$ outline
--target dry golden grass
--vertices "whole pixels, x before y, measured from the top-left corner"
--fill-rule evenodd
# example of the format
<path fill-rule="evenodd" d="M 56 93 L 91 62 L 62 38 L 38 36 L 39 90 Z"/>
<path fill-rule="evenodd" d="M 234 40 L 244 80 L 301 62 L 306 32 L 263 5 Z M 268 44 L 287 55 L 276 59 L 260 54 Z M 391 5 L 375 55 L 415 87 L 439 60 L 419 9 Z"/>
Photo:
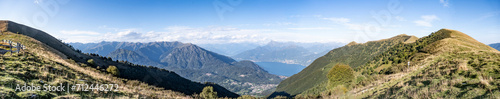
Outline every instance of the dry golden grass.
<path fill-rule="evenodd" d="M 136 98 L 150 96 L 154 96 L 160 98 L 172 98 L 179 99 L 192 98 L 189 96 L 187 96 L 181 93 L 168 90 L 163 90 L 163 88 L 157 88 L 153 86 L 148 85 L 144 83 L 140 83 L 140 86 L 131 86 L 121 81 L 127 80 L 125 79 L 118 78 L 108 74 L 99 72 L 99 71 L 93 68 L 86 67 L 82 67 L 73 61 L 69 63 L 65 55 L 58 51 L 32 38 L 22 35 L 12 33 L 8 32 L 4 32 L 4 35 L 0 35 L 0 39 L 9 39 L 15 42 L 20 42 L 27 47 L 25 51 L 32 53 L 35 53 L 35 55 L 51 61 L 57 62 L 72 69 L 76 71 L 87 75 L 94 79 L 98 79 L 115 84 L 119 84 L 120 86 L 125 85 L 124 87 L 120 87 L 119 90 Z M 49 73 L 43 73 L 46 75 Z"/>
<path fill-rule="evenodd" d="M 422 54 L 418 53 L 412 57 L 419 57 L 418 60 L 412 60 L 412 65 L 408 68 L 404 68 L 399 72 L 386 75 L 374 75 L 370 76 L 375 80 L 368 80 L 369 84 L 361 85 L 357 85 L 349 92 L 353 94 L 344 94 L 358 98 L 436 98 L 477 97 L 475 98 L 482 97 L 498 98 L 498 87 L 497 89 L 498 79 L 493 78 L 498 74 L 491 74 L 492 72 L 488 69 L 495 69 L 495 67 L 482 67 L 485 66 L 497 64 L 493 61 L 500 61 L 498 58 L 499 52 L 496 50 L 486 45 L 479 42 L 467 35 L 458 31 L 446 29 L 442 29 L 437 35 L 444 36 L 445 38 L 432 43 L 425 47 Z M 373 70 L 378 71 L 389 66 L 396 66 L 403 65 L 406 67 L 406 63 L 402 64 L 388 64 L 380 66 Z M 471 62 L 482 64 L 475 67 L 471 67 Z M 342 97 L 337 95 L 331 95 L 335 98 Z M 448 97 L 445 92 L 450 92 Z M 471 75 L 477 75 L 477 78 L 473 78 L 476 76 L 469 76 Z M 460 72 L 465 72 L 465 74 L 460 74 Z M 373 66 L 371 63 L 367 66 Z M 475 61 L 470 60 L 476 58 Z M 486 71 L 490 71 L 489 73 L 484 72 Z M 459 89 L 461 88 L 468 88 L 466 89 Z"/>
<path fill-rule="evenodd" d="M 419 39 L 419 38 L 415 36 L 412 36 L 403 43 L 412 43 Z"/>

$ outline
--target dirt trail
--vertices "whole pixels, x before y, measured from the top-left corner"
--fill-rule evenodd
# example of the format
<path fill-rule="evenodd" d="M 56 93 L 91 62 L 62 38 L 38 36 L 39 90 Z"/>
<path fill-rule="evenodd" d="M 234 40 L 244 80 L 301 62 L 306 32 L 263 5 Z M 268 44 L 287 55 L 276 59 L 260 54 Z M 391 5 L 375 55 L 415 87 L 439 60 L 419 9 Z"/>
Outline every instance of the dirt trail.
<path fill-rule="evenodd" d="M 418 66 L 412 66 L 403 71 L 399 73 L 381 76 L 380 78 L 382 78 L 376 81 L 373 81 L 372 84 L 359 88 L 357 88 L 351 91 L 354 95 L 357 95 L 362 94 L 368 91 L 372 90 L 377 87 L 383 85 L 388 82 L 393 81 L 397 81 L 402 78 L 408 75 L 409 74 L 419 70 L 425 67 L 426 66 L 430 66 L 430 64 L 429 63 L 425 64 L 413 64 Z M 424 59 L 416 63 L 425 63 L 425 61 L 429 61 L 433 59 L 434 57 L 435 56 L 430 56 Z"/>

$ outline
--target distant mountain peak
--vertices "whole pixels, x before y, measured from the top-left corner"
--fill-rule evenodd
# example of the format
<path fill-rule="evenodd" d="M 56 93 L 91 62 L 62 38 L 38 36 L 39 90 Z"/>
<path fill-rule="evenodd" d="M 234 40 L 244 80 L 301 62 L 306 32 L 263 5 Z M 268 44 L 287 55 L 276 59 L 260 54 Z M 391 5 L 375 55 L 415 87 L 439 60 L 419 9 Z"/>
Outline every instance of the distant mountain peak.
<path fill-rule="evenodd" d="M 176 47 L 179 48 L 186 48 L 187 47 L 196 49 L 200 49 L 202 48 L 198 46 L 191 43 L 186 43 L 182 44 L 183 45 Z"/>
<path fill-rule="evenodd" d="M 440 30 L 436 32 L 433 34 L 431 35 L 442 36 L 444 37 L 442 38 L 461 38 L 473 41 L 478 41 L 468 35 L 459 31 L 450 29 L 440 29 Z"/>
<path fill-rule="evenodd" d="M 350 46 L 358 44 L 354 41 L 353 41 L 349 43 L 345 46 Z"/>
<path fill-rule="evenodd" d="M 415 36 L 411 35 L 413 36 L 409 36 L 411 37 L 409 38 L 405 41 L 403 42 L 406 43 L 412 43 L 418 40 L 419 38 Z"/>
<path fill-rule="evenodd" d="M 396 35 L 399 36 L 409 36 L 406 34 L 398 34 L 400 35 Z"/>
<path fill-rule="evenodd" d="M 428 37 L 440 38 L 440 40 L 435 43 L 425 50 L 427 50 L 433 52 L 443 52 L 460 51 L 465 49 L 457 49 L 460 48 L 465 48 L 469 50 L 480 50 L 487 51 L 498 52 L 498 51 L 491 47 L 480 42 L 466 34 L 456 30 L 448 29 L 441 29 L 438 31 L 433 33 Z"/>

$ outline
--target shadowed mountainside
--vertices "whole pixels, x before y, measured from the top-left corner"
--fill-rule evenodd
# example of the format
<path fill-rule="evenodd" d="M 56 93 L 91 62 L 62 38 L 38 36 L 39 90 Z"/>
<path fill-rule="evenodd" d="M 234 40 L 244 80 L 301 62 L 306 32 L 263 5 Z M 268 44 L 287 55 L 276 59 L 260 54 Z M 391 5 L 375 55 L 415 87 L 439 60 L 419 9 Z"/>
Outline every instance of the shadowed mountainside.
<path fill-rule="evenodd" d="M 83 48 L 83 52 L 88 51 L 94 51 L 98 53 L 107 54 L 107 57 L 121 61 L 127 61 L 127 62 L 156 67 L 174 71 L 183 77 L 187 78 L 194 81 L 207 82 L 213 82 L 221 85 L 232 91 L 240 94 L 265 95 L 272 91 L 283 78 L 269 73 L 253 62 L 247 61 L 236 61 L 229 57 L 212 52 L 193 44 L 176 42 L 155 42 L 143 43 L 121 42 L 98 42 L 100 43 L 80 44 L 75 44 L 75 46 Z M 109 53 L 108 54 L 109 50 L 114 50 Z"/>
<path fill-rule="evenodd" d="M 389 39 L 368 42 L 363 44 L 359 44 L 351 43 L 343 47 L 337 48 L 332 50 L 325 55 L 317 59 L 307 67 L 300 72 L 288 78 L 281 82 L 276 91 L 277 92 L 283 91 L 291 95 L 295 95 L 300 93 L 317 85 L 323 83 L 327 80 L 326 75 L 329 69 L 332 68 L 330 64 L 335 64 L 340 63 L 347 64 L 352 67 L 355 67 L 363 65 L 367 62 L 371 60 L 375 56 L 389 49 L 391 46 L 396 44 L 396 43 L 405 41 L 412 36 L 400 35 L 399 36 L 393 37 Z"/>

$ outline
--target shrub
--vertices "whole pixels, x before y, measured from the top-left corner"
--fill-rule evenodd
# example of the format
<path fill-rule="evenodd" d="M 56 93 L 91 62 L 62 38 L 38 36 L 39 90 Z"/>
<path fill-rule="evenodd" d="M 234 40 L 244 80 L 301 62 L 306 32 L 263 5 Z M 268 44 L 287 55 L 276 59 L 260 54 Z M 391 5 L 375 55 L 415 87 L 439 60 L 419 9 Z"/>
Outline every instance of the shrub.
<path fill-rule="evenodd" d="M 365 77 L 361 76 L 359 76 L 356 78 L 356 82 L 354 83 L 358 84 L 365 80 Z"/>
<path fill-rule="evenodd" d="M 105 70 L 108 72 L 116 76 L 119 76 L 120 75 L 119 71 L 116 66 L 109 65 L 111 66 L 107 66 L 109 67 Z"/>
<path fill-rule="evenodd" d="M 337 86 L 331 89 L 329 92 L 330 95 L 341 95 L 347 93 L 349 91 L 344 85 L 340 85 L 338 86 Z"/>
<path fill-rule="evenodd" d="M 87 64 L 83 63 L 79 63 L 79 66 L 83 67 L 87 67 Z"/>
<path fill-rule="evenodd" d="M 350 66 L 342 64 L 338 64 L 334 66 L 333 67 L 333 68 L 328 72 L 327 77 L 329 80 L 329 84 L 332 86 L 330 87 L 335 87 L 337 85 L 341 84 L 350 83 L 354 78 L 353 70 Z"/>
<path fill-rule="evenodd" d="M 288 97 L 279 95 L 273 98 L 274 99 L 288 99 Z"/>
<path fill-rule="evenodd" d="M 213 99 L 217 98 L 217 92 L 215 92 L 213 91 L 213 87 L 211 86 L 207 86 L 205 87 L 204 87 L 202 92 L 200 94 L 201 97 L 205 99 Z"/>
<path fill-rule="evenodd" d="M 238 99 L 256 99 L 258 98 L 248 95 L 243 95 L 237 98 Z"/>
<path fill-rule="evenodd" d="M 87 62 L 89 65 L 94 66 L 96 65 L 93 59 L 89 59 Z"/>

